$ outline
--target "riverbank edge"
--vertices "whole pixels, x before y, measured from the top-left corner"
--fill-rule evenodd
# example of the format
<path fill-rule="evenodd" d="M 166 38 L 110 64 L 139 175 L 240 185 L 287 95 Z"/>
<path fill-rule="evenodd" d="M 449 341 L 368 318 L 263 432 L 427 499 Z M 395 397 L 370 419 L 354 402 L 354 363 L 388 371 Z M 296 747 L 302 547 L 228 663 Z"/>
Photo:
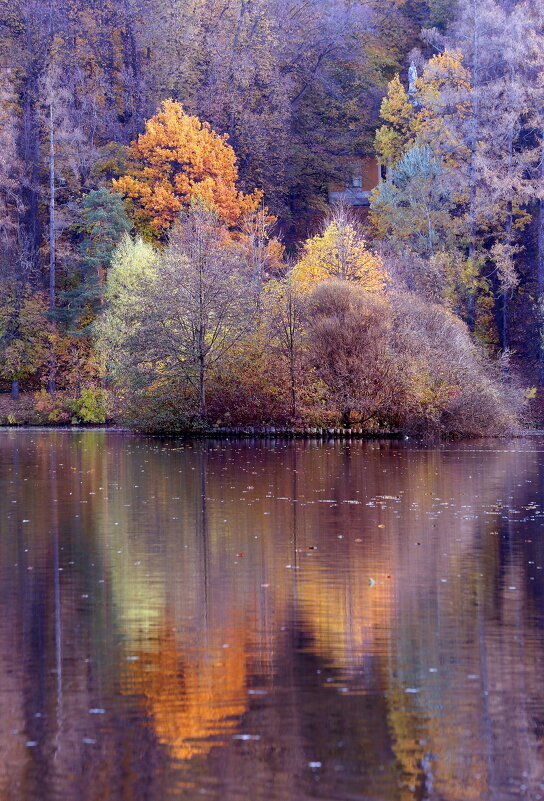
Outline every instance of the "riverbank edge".
<path fill-rule="evenodd" d="M 428 439 L 428 435 L 411 433 L 400 431 L 370 431 L 359 428 L 298 428 L 266 426 L 216 427 L 209 428 L 165 431 L 166 430 L 145 430 L 112 424 L 94 424 L 38 423 L 0 424 L 0 431 L 32 430 L 69 431 L 108 431 L 146 436 L 175 437 L 190 440 L 244 439 L 272 440 L 276 439 L 329 441 L 334 440 L 388 440 L 392 441 Z M 491 434 L 472 436 L 455 437 L 456 440 L 487 439 L 499 440 L 516 439 L 544 436 L 544 429 L 528 429 L 504 434 Z M 446 442 L 452 439 L 437 436 L 438 440 Z"/>
<path fill-rule="evenodd" d="M 145 435 L 151 435 L 171 437 L 181 437 L 189 439 L 229 439 L 233 438 L 244 439 L 319 439 L 323 440 L 334 439 L 402 439 L 407 438 L 406 433 L 399 431 L 370 431 L 358 428 L 347 429 L 341 428 L 298 428 L 266 426 L 212 427 L 199 429 L 171 430 L 159 430 L 132 428 L 128 426 L 101 424 L 89 424 L 79 423 L 71 425 L 64 423 L 39 423 L 23 422 L 19 424 L 0 424 L 0 430 L 54 430 L 58 431 L 97 430 L 113 431 Z"/>

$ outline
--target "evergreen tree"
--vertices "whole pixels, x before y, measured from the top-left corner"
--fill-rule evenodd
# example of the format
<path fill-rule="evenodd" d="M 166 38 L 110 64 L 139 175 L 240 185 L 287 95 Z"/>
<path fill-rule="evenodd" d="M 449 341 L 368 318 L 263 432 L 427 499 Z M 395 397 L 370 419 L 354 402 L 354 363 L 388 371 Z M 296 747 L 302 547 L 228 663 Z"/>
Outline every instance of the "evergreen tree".
<path fill-rule="evenodd" d="M 86 325 L 92 321 L 103 303 L 106 289 L 106 277 L 116 248 L 123 236 L 129 233 L 132 227 L 125 210 L 122 196 L 104 189 L 90 191 L 84 197 L 78 206 L 78 219 L 74 227 L 79 237 L 79 255 L 76 284 L 72 289 L 63 293 L 63 302 L 59 314 L 74 329 L 82 327 L 86 331 Z"/>

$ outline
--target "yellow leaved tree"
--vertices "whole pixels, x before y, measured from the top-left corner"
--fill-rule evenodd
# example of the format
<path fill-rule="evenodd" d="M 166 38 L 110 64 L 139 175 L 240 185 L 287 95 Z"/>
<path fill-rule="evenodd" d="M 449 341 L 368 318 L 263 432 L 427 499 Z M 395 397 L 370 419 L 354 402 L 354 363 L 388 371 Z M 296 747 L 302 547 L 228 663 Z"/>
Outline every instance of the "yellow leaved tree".
<path fill-rule="evenodd" d="M 189 206 L 194 198 L 199 197 L 211 203 L 222 223 L 233 226 L 257 209 L 262 199 L 262 194 L 257 190 L 247 196 L 237 188 L 238 170 L 234 150 L 227 142 L 227 137 L 219 135 L 212 130 L 209 124 L 185 113 L 181 105 L 171 100 L 165 100 L 156 114 L 147 121 L 145 131 L 128 147 L 129 173 L 113 181 L 114 190 L 125 196 L 129 210 L 141 232 L 150 237 L 161 239 L 174 222 L 182 209 Z"/>
<path fill-rule="evenodd" d="M 442 53 L 434 55 L 426 64 L 422 76 L 417 82 L 417 102 L 418 112 L 412 120 L 412 128 L 418 143 L 428 145 L 436 155 L 444 159 L 446 164 L 459 168 L 470 158 L 469 148 L 459 133 L 463 126 L 468 124 L 468 119 L 473 113 L 473 94 L 469 72 L 463 64 L 463 55 L 460 51 L 447 49 Z"/>
<path fill-rule="evenodd" d="M 442 53 L 434 55 L 425 65 L 423 73 L 416 83 L 417 90 L 411 98 L 397 75 L 388 83 L 388 91 L 381 104 L 380 115 L 384 123 L 376 132 L 376 150 L 382 162 L 391 167 L 397 164 L 409 149 L 416 145 L 428 145 L 434 153 L 455 166 L 467 158 L 466 148 L 456 133 L 461 121 L 466 120 L 472 112 L 472 90 L 469 73 L 463 64 L 463 56 L 460 51 L 447 49 Z"/>
<path fill-rule="evenodd" d="M 332 218 L 322 233 L 307 240 L 301 258 L 292 271 L 292 279 L 303 288 L 311 289 L 316 283 L 326 280 L 344 280 L 357 282 L 362 288 L 372 292 L 384 292 L 387 280 L 387 275 L 380 257 L 368 249 L 366 241 L 344 212 L 340 210 Z"/>
<path fill-rule="evenodd" d="M 382 102 L 380 109 L 380 115 L 384 123 L 376 132 L 376 150 L 382 162 L 388 165 L 394 164 L 399 161 L 402 156 L 415 139 L 413 128 L 416 111 L 397 73 L 388 85 L 388 91 Z"/>

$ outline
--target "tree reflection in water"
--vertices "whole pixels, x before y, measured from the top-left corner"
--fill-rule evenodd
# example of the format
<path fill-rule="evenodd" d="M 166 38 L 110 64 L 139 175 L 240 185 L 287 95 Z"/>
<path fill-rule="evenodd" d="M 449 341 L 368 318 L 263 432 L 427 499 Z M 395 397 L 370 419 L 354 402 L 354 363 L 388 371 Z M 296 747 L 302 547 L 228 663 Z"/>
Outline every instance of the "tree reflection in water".
<path fill-rule="evenodd" d="M 543 546 L 542 542 L 544 465 L 539 440 L 462 444 L 427 450 L 399 443 L 278 443 L 165 442 L 113 432 L 7 431 L 0 433 L 0 510 L 2 525 L 0 576 L 0 710 L 2 715 L 0 797 L 22 801 L 200 798 L 302 801 L 309 798 L 453 801 L 544 797 L 542 741 L 544 714 Z"/>

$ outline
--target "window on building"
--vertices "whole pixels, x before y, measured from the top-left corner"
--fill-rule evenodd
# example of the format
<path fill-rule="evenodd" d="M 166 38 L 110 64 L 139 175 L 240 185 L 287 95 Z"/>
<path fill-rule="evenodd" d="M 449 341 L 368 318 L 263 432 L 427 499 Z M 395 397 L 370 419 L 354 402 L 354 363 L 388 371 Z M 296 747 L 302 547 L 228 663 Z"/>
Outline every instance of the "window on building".
<path fill-rule="evenodd" d="M 363 184 L 362 166 L 359 162 L 358 164 L 352 164 L 351 183 L 352 188 L 362 188 Z"/>

